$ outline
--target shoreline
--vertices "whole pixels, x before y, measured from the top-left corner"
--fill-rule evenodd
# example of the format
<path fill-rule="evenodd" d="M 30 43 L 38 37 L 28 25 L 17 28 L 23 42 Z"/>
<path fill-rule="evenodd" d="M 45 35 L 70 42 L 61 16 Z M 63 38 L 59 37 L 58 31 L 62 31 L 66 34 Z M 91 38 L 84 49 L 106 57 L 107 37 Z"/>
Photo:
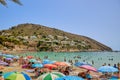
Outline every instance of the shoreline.
<path fill-rule="evenodd" d="M 95 51 L 97 50 L 93 51 L 12 51 L 4 50 L 0 50 L 0 52 L 7 54 L 20 54 L 32 52 L 36 53 L 39 52 L 50 52 L 61 53 L 61 52 L 65 53 L 66 52 L 72 53 L 76 52 L 74 53 L 81 52 L 120 52 L 120 51 Z"/>

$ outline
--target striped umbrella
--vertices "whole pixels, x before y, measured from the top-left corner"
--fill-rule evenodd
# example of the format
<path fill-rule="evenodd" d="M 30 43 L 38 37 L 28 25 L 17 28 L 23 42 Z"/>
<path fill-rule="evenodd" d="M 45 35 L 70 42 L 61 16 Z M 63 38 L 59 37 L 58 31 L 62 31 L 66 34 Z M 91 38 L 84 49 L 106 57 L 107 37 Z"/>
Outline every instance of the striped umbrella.
<path fill-rule="evenodd" d="M 4 74 L 3 75 L 4 79 L 7 80 L 32 80 L 26 73 L 22 72 L 18 72 L 12 71 L 14 72 L 8 72 Z"/>
<path fill-rule="evenodd" d="M 39 76 L 37 80 L 55 80 L 57 78 L 65 76 L 65 75 L 59 72 L 50 72 L 52 73 L 47 73 L 40 76 L 40 78 Z"/>

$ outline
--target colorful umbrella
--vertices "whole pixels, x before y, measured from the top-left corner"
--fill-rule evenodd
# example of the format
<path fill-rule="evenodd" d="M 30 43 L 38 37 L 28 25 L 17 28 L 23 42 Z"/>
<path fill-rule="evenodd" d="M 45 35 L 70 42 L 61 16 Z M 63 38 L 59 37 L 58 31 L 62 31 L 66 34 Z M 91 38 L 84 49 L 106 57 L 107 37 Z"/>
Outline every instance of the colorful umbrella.
<path fill-rule="evenodd" d="M 15 72 L 10 72 L 3 74 L 4 79 L 7 80 L 32 80 L 26 73 L 22 72 L 17 72 L 13 71 Z"/>
<path fill-rule="evenodd" d="M 52 73 L 47 73 L 40 76 L 40 78 L 39 76 L 37 80 L 55 80 L 57 78 L 65 76 L 65 75 L 59 72 L 50 72 Z"/>
<path fill-rule="evenodd" d="M 29 59 L 35 58 L 32 56 L 27 56 L 28 60 Z"/>
<path fill-rule="evenodd" d="M 54 79 L 57 80 L 85 80 L 83 78 L 76 76 L 65 76 L 60 78 Z"/>
<path fill-rule="evenodd" d="M 52 64 L 56 62 L 57 61 L 51 61 L 47 59 L 43 60 L 42 64 Z"/>
<path fill-rule="evenodd" d="M 83 62 L 76 62 L 74 65 L 78 67 L 84 65 L 90 65 L 90 64 Z"/>
<path fill-rule="evenodd" d="M 1 60 L 0 65 L 5 65 L 5 66 L 9 64 L 5 62 L 3 62 Z"/>
<path fill-rule="evenodd" d="M 113 76 L 108 80 L 120 80 L 117 76 Z"/>
<path fill-rule="evenodd" d="M 35 59 L 30 59 L 29 62 L 37 62 L 37 60 Z"/>
<path fill-rule="evenodd" d="M 56 65 L 50 64 L 45 64 L 44 67 L 47 68 L 52 69 L 56 69 L 58 67 Z"/>
<path fill-rule="evenodd" d="M 97 69 L 91 66 L 87 65 L 83 65 L 79 67 L 82 68 L 92 71 L 95 71 L 96 73 Z"/>
<path fill-rule="evenodd" d="M 11 58 L 4 58 L 7 60 L 13 61 L 13 59 Z"/>
<path fill-rule="evenodd" d="M 118 69 L 111 66 L 103 66 L 99 68 L 98 71 L 99 72 L 118 72 Z"/>
<path fill-rule="evenodd" d="M 15 59 L 19 59 L 19 56 L 14 56 Z"/>
<path fill-rule="evenodd" d="M 68 66 L 67 63 L 63 62 L 55 62 L 54 64 L 58 66 Z"/>
<path fill-rule="evenodd" d="M 40 68 L 44 66 L 41 64 L 34 64 L 33 63 L 32 68 Z"/>
<path fill-rule="evenodd" d="M 3 56 L 2 52 L 1 54 L 0 52 L 0 56 Z"/>
<path fill-rule="evenodd" d="M 6 58 L 13 58 L 15 56 L 11 55 L 5 55 Z"/>

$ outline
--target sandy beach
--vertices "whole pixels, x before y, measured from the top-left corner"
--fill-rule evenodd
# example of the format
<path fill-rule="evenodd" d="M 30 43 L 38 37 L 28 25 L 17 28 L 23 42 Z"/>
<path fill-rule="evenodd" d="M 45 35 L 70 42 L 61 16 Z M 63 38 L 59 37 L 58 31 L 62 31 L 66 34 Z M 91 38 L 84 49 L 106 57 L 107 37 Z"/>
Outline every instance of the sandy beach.
<path fill-rule="evenodd" d="M 90 71 L 90 73 L 89 73 L 92 78 L 92 80 L 102 80 L 100 79 L 103 74 L 102 73 L 97 71 L 98 67 L 97 70 L 94 66 L 87 64 L 90 66 L 94 68 L 96 70 L 90 69 L 86 69 L 82 68 L 79 66 L 75 66 L 74 62 L 72 65 L 71 60 L 69 63 L 64 61 L 62 62 L 66 64 L 67 65 L 59 65 L 55 64 L 55 62 L 52 64 L 57 66 L 55 69 L 51 68 L 47 68 L 44 66 L 40 68 L 35 68 L 32 67 L 33 64 L 36 64 L 36 61 L 40 63 L 38 64 L 42 64 L 45 65 L 44 62 L 44 60 L 46 59 L 48 62 L 50 60 L 47 58 L 51 56 L 45 55 L 43 56 L 45 59 L 40 59 L 41 58 L 27 55 L 23 57 L 24 56 L 19 56 L 19 58 L 17 59 L 11 58 L 14 60 L 10 61 L 8 59 L 8 61 L 4 59 L 7 59 L 8 55 L 7 57 L 8 54 L 4 54 L 4 56 L 0 56 L 0 60 L 3 61 L 7 62 L 9 65 L 5 66 L 0 65 L 0 71 L 2 71 L 4 73 L 15 71 L 20 72 L 24 72 L 29 75 L 32 79 L 33 80 L 38 80 L 36 79 L 40 76 L 36 76 L 36 69 L 37 69 L 37 71 L 41 70 L 45 73 L 50 72 L 48 73 L 53 72 L 60 72 L 66 75 L 67 77 L 67 75 L 76 76 L 82 77 L 86 80 L 88 79 L 83 77 L 84 76 L 78 75 L 82 73 L 82 74 L 85 73 L 85 75 L 87 71 Z M 58 58 L 60 54 L 56 55 L 58 54 L 53 54 L 55 55 L 53 56 Z M 66 68 L 68 71 L 70 73 L 68 74 L 63 73 L 66 71 Z M 69 71 L 67 68 L 68 67 L 70 68 Z M 31 63 L 32 58 L 33 60 Z M 27 65 L 27 66 L 24 65 L 28 64 Z M 11 57 L 10 54 L 9 56 Z M 72 57 L 74 57 L 73 55 Z M 15 58 L 15 55 L 14 56 Z M 119 75 L 120 77 L 120 74 Z"/>
<path fill-rule="evenodd" d="M 23 67 L 19 65 L 18 62 L 14 62 L 16 63 L 11 63 L 11 66 L 6 66 L 5 68 L 5 66 L 1 68 L 0 67 L 0 71 L 3 71 L 4 73 L 13 71 L 24 72 L 28 74 L 32 79 L 32 80 L 36 80 L 38 78 L 35 77 L 35 73 L 34 72 L 30 73 L 32 72 L 27 72 L 27 70 L 35 70 L 33 69 L 27 69 L 21 68 Z M 77 76 L 79 72 L 84 72 L 88 70 L 80 68 L 74 66 L 72 69 L 73 69 L 72 73 L 71 71 L 69 75 L 76 75 Z M 90 73 L 93 77 L 93 80 L 100 80 L 96 78 L 98 77 L 102 74 L 100 73 L 91 71 Z M 52 70 L 52 72 L 56 72 L 57 71 L 58 73 L 58 70 Z"/>

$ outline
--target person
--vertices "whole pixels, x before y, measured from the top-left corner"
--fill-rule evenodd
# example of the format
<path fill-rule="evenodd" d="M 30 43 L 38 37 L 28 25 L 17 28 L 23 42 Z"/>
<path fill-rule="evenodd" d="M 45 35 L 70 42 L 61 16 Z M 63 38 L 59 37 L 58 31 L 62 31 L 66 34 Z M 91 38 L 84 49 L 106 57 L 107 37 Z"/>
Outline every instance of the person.
<path fill-rule="evenodd" d="M 92 75 L 91 77 L 89 69 L 86 73 L 86 79 L 88 80 L 92 80 Z"/>
<path fill-rule="evenodd" d="M 0 73 L 0 80 L 4 80 L 3 75 L 2 77 L 3 72 L 1 70 Z"/>
<path fill-rule="evenodd" d="M 63 73 L 63 74 L 68 75 L 69 75 L 69 71 L 67 70 L 66 69 Z"/>
<path fill-rule="evenodd" d="M 37 67 L 36 69 L 35 67 L 34 71 L 36 79 L 40 74 Z"/>
<path fill-rule="evenodd" d="M 85 80 L 86 77 L 85 72 L 80 72 L 79 71 L 78 76 L 84 78 Z"/>
<path fill-rule="evenodd" d="M 114 64 L 113 68 L 114 66 L 114 68 L 118 68 L 116 64 Z"/>

